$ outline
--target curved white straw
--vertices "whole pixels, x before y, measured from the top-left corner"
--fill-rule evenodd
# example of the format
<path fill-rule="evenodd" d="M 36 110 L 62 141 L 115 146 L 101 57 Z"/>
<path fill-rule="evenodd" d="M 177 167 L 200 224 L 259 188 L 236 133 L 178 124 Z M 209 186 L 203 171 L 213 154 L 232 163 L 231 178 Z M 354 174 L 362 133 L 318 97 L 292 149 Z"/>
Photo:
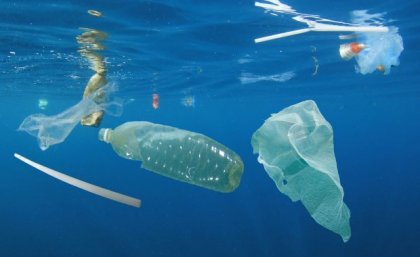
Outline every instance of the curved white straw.
<path fill-rule="evenodd" d="M 31 166 L 55 178 L 71 185 L 100 196 L 128 205 L 136 207 L 140 207 L 141 201 L 138 199 L 125 195 L 103 188 L 80 180 L 69 176 L 54 170 L 32 161 L 16 153 L 15 152 L 14 157 Z"/>

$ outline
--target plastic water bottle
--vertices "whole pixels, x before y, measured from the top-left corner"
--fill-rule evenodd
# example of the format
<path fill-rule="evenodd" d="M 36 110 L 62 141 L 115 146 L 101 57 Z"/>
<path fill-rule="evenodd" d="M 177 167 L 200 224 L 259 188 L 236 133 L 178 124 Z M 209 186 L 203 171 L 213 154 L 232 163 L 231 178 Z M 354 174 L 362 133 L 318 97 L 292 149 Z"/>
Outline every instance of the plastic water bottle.
<path fill-rule="evenodd" d="M 124 123 L 113 130 L 108 128 L 99 130 L 99 140 L 110 143 L 117 154 L 126 159 L 141 161 L 143 168 L 171 178 L 220 192 L 231 192 L 239 186 L 241 177 L 243 173 L 243 163 L 240 157 L 234 152 L 223 145 L 204 135 L 168 126 L 147 122 L 139 121 Z"/>

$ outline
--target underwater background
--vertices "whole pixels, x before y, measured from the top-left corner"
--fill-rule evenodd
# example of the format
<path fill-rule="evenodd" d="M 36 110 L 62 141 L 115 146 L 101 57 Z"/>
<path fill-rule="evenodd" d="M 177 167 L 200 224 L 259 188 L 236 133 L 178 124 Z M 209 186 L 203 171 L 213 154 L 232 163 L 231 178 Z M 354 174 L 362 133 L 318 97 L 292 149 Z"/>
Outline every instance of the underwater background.
<path fill-rule="evenodd" d="M 377 72 L 365 75 L 355 72 L 355 61 L 344 62 L 338 54 L 338 33 L 313 33 L 257 44 L 255 38 L 303 27 L 284 15 L 272 16 L 249 0 L 177 1 L 22 1 L 0 1 L 0 134 L 0 186 L 1 200 L 0 223 L 0 256 L 245 256 L 391 256 L 419 256 L 420 218 L 420 128 L 419 21 L 420 1 L 373 0 L 335 1 L 286 1 L 301 12 L 318 14 L 326 18 L 350 22 L 350 11 L 361 10 L 381 14 L 383 24 L 397 26 L 405 44 L 398 67 L 393 67 L 389 76 Z M 240 187 L 232 193 L 219 193 L 169 179 L 140 168 L 141 163 L 120 158 L 110 147 L 97 139 L 98 129 L 78 125 L 64 142 L 41 152 L 34 137 L 17 130 L 23 119 L 32 113 L 57 114 L 79 102 L 86 84 L 93 73 L 87 60 L 80 55 L 77 37 L 83 33 L 83 27 L 104 31 L 108 36 L 103 42 L 106 47 L 100 54 L 105 58 L 108 80 L 120 89 L 114 95 L 126 100 L 122 116 L 105 115 L 101 127 L 113 128 L 127 121 L 150 121 L 205 134 L 229 147 L 242 157 L 245 167 Z M 352 238 L 344 244 L 339 236 L 317 224 L 300 202 L 293 202 L 279 191 L 258 162 L 250 143 L 252 135 L 272 113 L 307 99 L 313 99 L 334 130 L 334 144 L 340 180 L 345 192 L 344 199 L 351 212 Z M 110 201 L 62 183 L 13 158 L 15 152 L 71 176 L 141 199 L 142 207 L 138 209 Z M 159 94 L 159 107 L 155 110 L 152 105 L 152 94 Z M 89 15 L 88 10 L 99 10 L 103 16 Z"/>

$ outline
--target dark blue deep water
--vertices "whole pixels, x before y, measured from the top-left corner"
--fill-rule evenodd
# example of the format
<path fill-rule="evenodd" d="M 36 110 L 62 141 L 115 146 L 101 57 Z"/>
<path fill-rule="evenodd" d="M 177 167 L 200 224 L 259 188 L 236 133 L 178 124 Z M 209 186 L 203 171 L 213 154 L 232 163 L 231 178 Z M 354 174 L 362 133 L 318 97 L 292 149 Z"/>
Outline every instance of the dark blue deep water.
<path fill-rule="evenodd" d="M 336 33 L 311 33 L 259 44 L 253 42 L 254 38 L 301 28 L 302 24 L 294 22 L 286 15 L 273 16 L 254 6 L 253 0 L 91 1 L 64 0 L 58 1 L 2 0 L 0 4 L 0 195 L 0 257 L 163 256 L 202 257 L 263 256 L 330 257 L 347 256 L 420 257 L 420 167 L 420 53 L 419 49 L 420 1 L 374 0 L 337 1 L 329 0 L 312 1 L 300 0 L 285 2 L 301 12 L 321 15 L 326 18 L 350 22 L 350 10 L 367 9 L 371 13 L 384 13 L 384 24 L 398 27 L 405 44 L 399 63 L 388 75 L 377 73 L 362 75 L 354 71 L 355 60 L 346 62 L 340 59 L 337 50 L 340 43 Z M 76 37 L 83 32 L 80 28 L 92 28 L 107 32 L 106 49 L 101 52 L 108 70 L 108 80 L 119 87 L 117 96 L 129 101 L 120 117 L 106 115 L 100 127 L 115 127 L 127 121 L 141 120 L 164 124 L 205 134 L 228 146 L 243 158 L 245 169 L 239 189 L 229 194 L 218 193 L 169 179 L 140 168 L 139 162 L 122 159 L 114 153 L 111 147 L 97 140 L 98 129 L 78 125 L 64 142 L 41 152 L 35 138 L 16 130 L 24 118 L 32 113 L 57 114 L 79 102 L 86 84 L 93 72 L 85 58 L 81 57 Z M 317 224 L 299 201 L 295 203 L 279 192 L 253 153 L 250 142 L 252 134 L 273 113 L 306 99 L 313 99 L 334 129 L 334 146 L 345 201 L 351 211 L 352 238 L 344 244 L 340 237 Z M 15 159 L 15 152 L 71 176 L 142 199 L 142 207 L 138 209 L 110 201 L 62 183 Z M 294 76 L 284 81 L 263 80 L 246 83 L 243 76 L 273 76 L 293 71 Z M 155 110 L 151 105 L 153 93 L 160 94 L 160 107 Z M 181 99 L 194 96 L 195 107 L 181 105 Z M 103 16 L 97 17 L 87 14 L 90 9 L 101 11 Z M 49 101 L 44 109 L 39 108 L 40 98 Z M 314 76 L 315 58 L 320 68 Z"/>

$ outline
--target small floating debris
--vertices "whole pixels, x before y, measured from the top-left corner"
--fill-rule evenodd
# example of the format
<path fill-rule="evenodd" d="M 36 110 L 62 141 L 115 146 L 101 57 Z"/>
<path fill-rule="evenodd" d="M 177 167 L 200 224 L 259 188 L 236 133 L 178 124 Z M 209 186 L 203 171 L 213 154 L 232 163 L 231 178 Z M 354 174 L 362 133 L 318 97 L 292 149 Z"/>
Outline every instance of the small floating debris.
<path fill-rule="evenodd" d="M 190 96 L 186 96 L 181 99 L 181 104 L 187 107 L 194 107 L 195 105 L 195 97 L 192 95 L 188 95 Z"/>
<path fill-rule="evenodd" d="M 93 15 L 91 16 L 102 17 L 102 13 L 100 11 L 94 10 L 88 10 L 88 12 L 87 10 L 88 14 Z"/>
<path fill-rule="evenodd" d="M 44 98 L 40 98 L 39 100 L 38 98 L 38 105 L 39 109 L 44 110 L 45 110 L 48 105 L 48 100 Z"/>
<path fill-rule="evenodd" d="M 364 49 L 366 48 L 366 45 L 362 43 L 355 42 L 351 42 L 353 43 L 341 44 L 339 48 L 339 53 L 342 59 L 346 60 L 350 60 L 351 59 L 357 55 Z"/>
<path fill-rule="evenodd" d="M 154 109 L 158 109 L 159 107 L 159 101 L 160 97 L 159 94 L 155 93 L 153 94 L 152 95 L 152 106 Z"/>

